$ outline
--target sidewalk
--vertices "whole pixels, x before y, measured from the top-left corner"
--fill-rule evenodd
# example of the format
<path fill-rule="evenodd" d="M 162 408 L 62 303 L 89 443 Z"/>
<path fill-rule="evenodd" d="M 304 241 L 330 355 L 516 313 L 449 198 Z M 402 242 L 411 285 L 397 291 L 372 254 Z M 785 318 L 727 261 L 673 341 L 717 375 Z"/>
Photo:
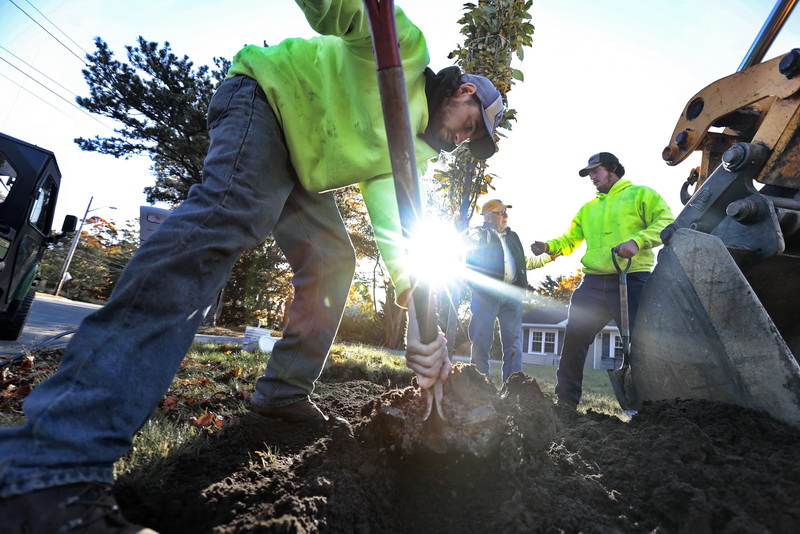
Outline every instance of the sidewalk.
<path fill-rule="evenodd" d="M 200 343 L 212 343 L 234 345 L 242 345 L 244 337 L 211 336 L 213 335 L 195 334 L 195 342 Z"/>

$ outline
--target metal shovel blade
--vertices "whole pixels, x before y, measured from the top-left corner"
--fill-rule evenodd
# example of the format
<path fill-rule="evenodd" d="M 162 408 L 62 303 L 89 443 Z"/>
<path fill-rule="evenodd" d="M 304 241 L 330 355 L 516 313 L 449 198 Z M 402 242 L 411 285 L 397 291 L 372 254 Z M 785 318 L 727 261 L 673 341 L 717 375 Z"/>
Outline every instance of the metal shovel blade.
<path fill-rule="evenodd" d="M 422 421 L 427 421 L 433 412 L 437 413 L 441 421 L 446 422 L 447 420 L 442 411 L 443 395 L 443 385 L 441 381 L 437 381 L 430 389 L 425 390 L 426 404 L 426 409 L 424 415 L 423 413 Z M 436 409 L 432 410 L 434 404 Z"/>
<path fill-rule="evenodd" d="M 639 404 L 638 400 L 638 396 L 632 379 L 630 367 L 624 364 L 618 369 L 608 370 L 609 377 L 612 388 L 623 412 L 630 417 L 637 413 Z"/>

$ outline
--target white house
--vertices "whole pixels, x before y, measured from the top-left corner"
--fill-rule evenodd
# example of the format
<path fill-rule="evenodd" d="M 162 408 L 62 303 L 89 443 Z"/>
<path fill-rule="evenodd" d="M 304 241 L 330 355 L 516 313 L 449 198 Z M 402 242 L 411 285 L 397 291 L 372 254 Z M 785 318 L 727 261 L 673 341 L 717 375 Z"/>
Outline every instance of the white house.
<path fill-rule="evenodd" d="M 523 334 L 522 345 L 522 353 L 523 363 L 550 365 L 558 365 L 563 344 L 568 314 L 568 308 L 546 307 L 537 307 L 523 314 L 522 323 Z M 619 368 L 622 362 L 622 346 L 619 331 L 613 320 L 596 336 L 595 340 L 589 348 L 585 368 L 602 369 L 614 369 Z"/>

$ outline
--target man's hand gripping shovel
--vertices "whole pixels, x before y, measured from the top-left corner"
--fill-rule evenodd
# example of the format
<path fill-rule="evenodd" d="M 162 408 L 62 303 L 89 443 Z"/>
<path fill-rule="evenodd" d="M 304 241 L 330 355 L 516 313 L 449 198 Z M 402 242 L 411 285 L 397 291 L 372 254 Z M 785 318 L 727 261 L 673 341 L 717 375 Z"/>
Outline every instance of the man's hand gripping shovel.
<path fill-rule="evenodd" d="M 421 202 L 413 137 L 409 116 L 407 93 L 397 35 L 394 11 L 394 0 L 363 0 L 369 17 L 377 70 L 378 82 L 401 223 L 404 241 L 409 242 L 421 211 Z M 433 342 L 438 334 L 435 312 L 429 288 L 415 280 L 412 272 L 413 303 L 421 342 L 427 344 Z M 442 410 L 442 381 L 437 377 L 432 385 L 428 382 L 419 384 L 424 388 L 427 407 L 422 421 L 429 419 L 434 403 L 440 419 L 445 420 Z"/>

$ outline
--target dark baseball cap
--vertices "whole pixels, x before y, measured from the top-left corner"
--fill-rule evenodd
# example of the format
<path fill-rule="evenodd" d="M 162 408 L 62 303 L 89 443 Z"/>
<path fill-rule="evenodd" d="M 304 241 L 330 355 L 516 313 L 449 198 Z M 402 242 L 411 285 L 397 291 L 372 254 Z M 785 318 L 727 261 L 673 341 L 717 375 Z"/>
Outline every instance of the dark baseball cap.
<path fill-rule="evenodd" d="M 502 118 L 504 111 L 504 106 L 501 94 L 495 87 L 490 80 L 482 76 L 466 74 L 463 77 L 465 82 L 475 84 L 477 97 L 481 103 L 481 109 L 487 134 L 475 140 L 470 140 L 469 147 L 473 156 L 480 160 L 486 160 L 494 154 L 497 148 L 494 138 L 494 133 Z"/>
<path fill-rule="evenodd" d="M 605 163 L 619 163 L 618 158 L 611 153 L 607 152 L 602 152 L 592 156 L 589 158 L 587 166 L 579 171 L 579 175 L 583 177 L 587 176 L 591 170 Z"/>

